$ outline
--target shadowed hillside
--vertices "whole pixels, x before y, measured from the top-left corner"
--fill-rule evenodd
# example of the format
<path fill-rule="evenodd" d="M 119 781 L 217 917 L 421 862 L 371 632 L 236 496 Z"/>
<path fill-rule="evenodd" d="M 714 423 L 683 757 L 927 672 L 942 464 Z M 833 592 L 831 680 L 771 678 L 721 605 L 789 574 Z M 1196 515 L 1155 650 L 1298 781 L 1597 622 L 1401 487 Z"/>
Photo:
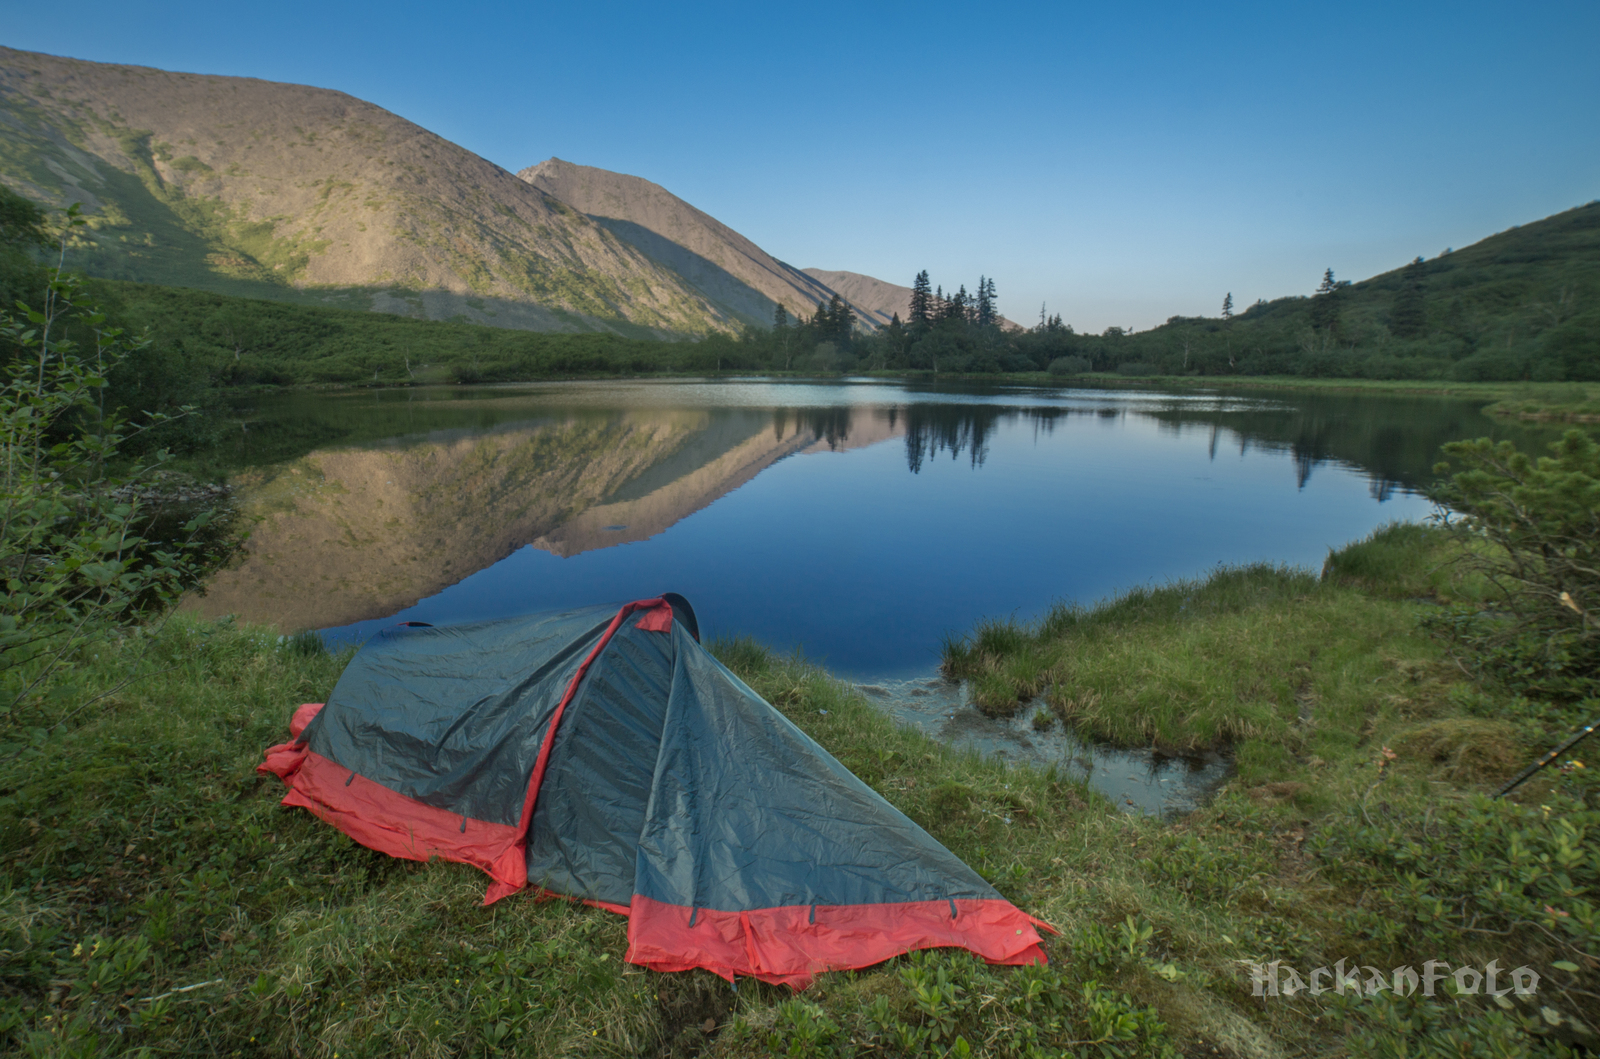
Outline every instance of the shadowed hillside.
<path fill-rule="evenodd" d="M 744 236 L 648 180 L 552 158 L 517 174 L 524 180 L 582 212 L 659 263 L 673 269 L 721 309 L 763 326 L 771 324 L 776 305 L 782 304 L 790 314 L 809 317 L 819 305 L 826 305 L 837 289 L 769 255 Z M 837 293 L 852 302 L 862 323 L 870 328 L 889 322 L 889 315 L 874 312 L 841 290 Z"/>
<path fill-rule="evenodd" d="M 72 259 L 90 275 L 437 318 L 461 317 L 498 326 L 550 331 L 617 330 L 639 336 L 696 333 L 732 327 L 732 316 L 604 227 L 484 159 L 374 105 L 335 91 L 242 78 L 198 75 L 89 62 L 0 48 L 0 181 L 50 207 L 83 202 L 91 226 Z"/>

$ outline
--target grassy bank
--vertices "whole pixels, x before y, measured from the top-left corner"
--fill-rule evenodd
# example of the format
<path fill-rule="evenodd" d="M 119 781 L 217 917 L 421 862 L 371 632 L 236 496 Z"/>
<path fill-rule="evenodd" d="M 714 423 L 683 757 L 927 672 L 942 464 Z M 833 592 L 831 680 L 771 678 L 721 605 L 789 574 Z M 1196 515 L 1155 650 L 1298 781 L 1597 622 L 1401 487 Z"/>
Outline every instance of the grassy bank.
<path fill-rule="evenodd" d="M 883 372 L 865 373 L 873 376 L 930 380 L 946 378 L 991 385 L 1070 386 L 1113 389 L 1152 389 L 1166 391 L 1248 392 L 1275 391 L 1291 393 L 1418 397 L 1443 397 L 1483 402 L 1485 412 L 1504 417 L 1579 423 L 1600 421 L 1600 384 L 1576 382 L 1467 382 L 1440 380 L 1321 378 L 1287 375 L 1156 375 L 1132 376 L 1111 372 L 1095 372 L 1064 376 L 1041 372 L 977 375 L 934 375 L 929 372 Z"/>
<path fill-rule="evenodd" d="M 1600 384 L 1576 382 L 1475 382 L 1361 379 L 1321 379 L 1292 376 L 1172 376 L 1147 379 L 1142 383 L 1165 389 L 1195 389 L 1234 391 L 1278 390 L 1287 392 L 1406 396 L 1440 396 L 1485 402 L 1483 410 L 1491 415 L 1558 422 L 1600 422 Z M 1126 378 L 1101 375 L 1093 376 L 1101 385 L 1128 385 Z"/>
<path fill-rule="evenodd" d="M 1584 839 L 1600 823 L 1581 769 L 1552 770 L 1505 803 L 1482 797 L 1577 717 L 1576 707 L 1536 706 L 1466 677 L 1419 621 L 1478 590 L 1451 577 L 1446 544 L 1430 531 L 1400 527 L 1334 555 L 1324 576 L 1259 566 L 1129 595 L 1092 610 L 1060 608 L 1035 627 L 991 622 L 949 647 L 950 666 L 973 677 L 989 709 L 1027 709 L 1101 739 L 1234 746 L 1240 773 L 1211 806 L 1176 822 L 1126 816 L 1069 778 L 975 759 L 894 724 L 844 683 L 743 640 L 716 645 L 722 659 L 858 774 L 1026 909 L 1060 926 L 1048 969 L 992 969 L 960 953 L 915 954 L 863 972 L 825 975 L 805 994 L 699 974 L 657 975 L 622 963 L 626 922 L 607 912 L 518 898 L 482 909 L 483 875 L 458 865 L 402 863 L 364 849 L 302 812 L 279 809 L 280 784 L 252 772 L 264 746 L 282 740 L 293 705 L 324 698 L 346 658 L 251 628 L 181 619 L 86 650 L 71 678 L 33 705 L 0 750 L 0 1037 L 26 1055 L 177 1054 L 336 1056 L 765 1055 L 1561 1055 L 1595 1016 L 1599 857 Z M 1342 959 L 1366 966 L 1532 964 L 1545 976 L 1535 1003 L 1470 997 L 1253 996 L 1247 962 L 1277 959 L 1304 972 Z"/>

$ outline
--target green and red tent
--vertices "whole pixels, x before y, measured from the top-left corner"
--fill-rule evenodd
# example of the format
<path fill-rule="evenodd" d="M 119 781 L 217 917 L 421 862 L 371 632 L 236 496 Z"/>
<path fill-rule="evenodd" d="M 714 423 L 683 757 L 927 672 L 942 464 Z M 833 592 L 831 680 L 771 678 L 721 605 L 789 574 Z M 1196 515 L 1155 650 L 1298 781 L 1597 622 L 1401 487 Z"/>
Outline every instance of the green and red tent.
<path fill-rule="evenodd" d="M 292 741 L 269 749 L 262 767 L 288 784 L 284 805 L 304 807 L 368 847 L 407 859 L 441 858 L 475 865 L 491 876 L 486 905 L 530 886 L 629 916 L 627 960 L 662 971 L 702 969 L 804 988 L 818 971 L 866 967 L 912 949 L 961 946 L 998 965 L 1043 962 L 1037 921 L 1006 901 L 982 878 L 850 772 L 701 647 L 694 614 L 683 597 L 671 595 L 637 602 L 446 626 L 400 625 L 369 639 L 347 667 L 326 703 L 300 706 L 291 725 Z"/>

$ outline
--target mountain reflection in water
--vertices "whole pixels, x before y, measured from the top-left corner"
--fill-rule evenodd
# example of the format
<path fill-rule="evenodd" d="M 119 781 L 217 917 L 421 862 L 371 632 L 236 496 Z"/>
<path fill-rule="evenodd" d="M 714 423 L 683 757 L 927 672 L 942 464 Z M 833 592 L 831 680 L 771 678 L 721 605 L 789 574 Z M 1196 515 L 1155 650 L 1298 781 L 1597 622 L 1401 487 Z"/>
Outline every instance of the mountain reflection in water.
<path fill-rule="evenodd" d="M 338 626 L 395 613 L 528 545 L 564 557 L 650 538 L 745 483 L 779 459 L 799 453 L 843 450 L 893 437 L 894 427 L 881 415 L 829 409 L 791 416 L 739 409 L 716 413 L 702 409 L 585 413 L 537 423 L 511 424 L 447 439 L 405 439 L 357 448 L 320 450 L 287 464 L 239 474 L 236 480 L 252 515 L 260 517 L 243 564 L 218 574 L 197 604 L 208 616 L 228 613 L 290 629 Z"/>
<path fill-rule="evenodd" d="M 929 671 L 942 633 L 966 629 L 980 616 L 1037 613 L 1058 597 L 1085 600 L 1151 580 L 1199 574 L 1218 561 L 1319 562 L 1324 552 L 1393 517 L 1422 517 L 1430 508 L 1420 496 L 1443 441 L 1492 433 L 1536 445 L 1555 433 L 1493 423 L 1468 402 L 1434 399 L 915 387 L 871 382 L 824 384 L 732 381 L 553 385 L 272 398 L 238 409 L 234 484 L 257 525 L 242 563 L 219 574 L 192 608 L 295 629 L 348 627 L 347 637 L 385 620 L 465 620 L 677 589 L 696 603 L 710 628 L 804 649 L 844 673 L 875 678 Z"/>

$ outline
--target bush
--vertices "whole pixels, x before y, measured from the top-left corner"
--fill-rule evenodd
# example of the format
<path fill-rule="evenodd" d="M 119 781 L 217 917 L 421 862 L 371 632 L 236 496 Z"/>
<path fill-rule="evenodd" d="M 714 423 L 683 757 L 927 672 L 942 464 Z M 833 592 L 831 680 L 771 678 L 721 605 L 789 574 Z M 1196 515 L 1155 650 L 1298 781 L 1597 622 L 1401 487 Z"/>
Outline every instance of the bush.
<path fill-rule="evenodd" d="M 1534 460 L 1510 443 L 1483 439 L 1447 444 L 1443 451 L 1465 466 L 1433 491 L 1435 502 L 1464 516 L 1452 524 L 1468 546 L 1464 561 L 1498 590 L 1500 597 L 1493 611 L 1443 616 L 1436 624 L 1465 646 L 1480 664 L 1515 687 L 1559 673 L 1566 694 L 1576 698 L 1600 688 L 1600 492 L 1600 445 L 1580 431 L 1572 430 L 1551 447 L 1553 455 Z M 1439 474 L 1450 470 L 1450 464 L 1439 464 Z"/>
<path fill-rule="evenodd" d="M 1494 352 L 1477 354 L 1457 362 L 1452 368 L 1450 374 L 1456 381 L 1477 382 L 1513 381 L 1525 378 L 1527 368 L 1525 359 L 1502 353 Z"/>
<path fill-rule="evenodd" d="M 210 510 L 193 513 L 171 539 L 153 539 L 152 480 L 168 456 L 162 451 L 145 462 L 122 463 L 119 452 L 129 438 L 174 418 L 155 413 L 130 426 L 102 404 L 108 374 L 141 348 L 90 306 L 74 303 L 81 290 L 75 278 L 57 272 L 52 274 L 41 309 L 24 309 L 24 318 L 0 313 L 0 335 L 22 355 L 11 362 L 0 398 L 0 572 L 6 592 L 0 602 L 0 674 L 27 673 L 7 688 L 0 702 L 0 722 L 17 723 L 19 708 L 83 647 L 134 615 L 163 608 L 198 580 L 217 542 L 202 539 L 217 514 Z M 69 323 L 94 335 L 92 359 L 60 335 Z"/>
<path fill-rule="evenodd" d="M 1086 358 L 1080 356 L 1070 355 L 1054 359 L 1049 363 L 1048 372 L 1054 376 L 1065 376 L 1083 374 L 1092 370 L 1092 366 Z"/>

